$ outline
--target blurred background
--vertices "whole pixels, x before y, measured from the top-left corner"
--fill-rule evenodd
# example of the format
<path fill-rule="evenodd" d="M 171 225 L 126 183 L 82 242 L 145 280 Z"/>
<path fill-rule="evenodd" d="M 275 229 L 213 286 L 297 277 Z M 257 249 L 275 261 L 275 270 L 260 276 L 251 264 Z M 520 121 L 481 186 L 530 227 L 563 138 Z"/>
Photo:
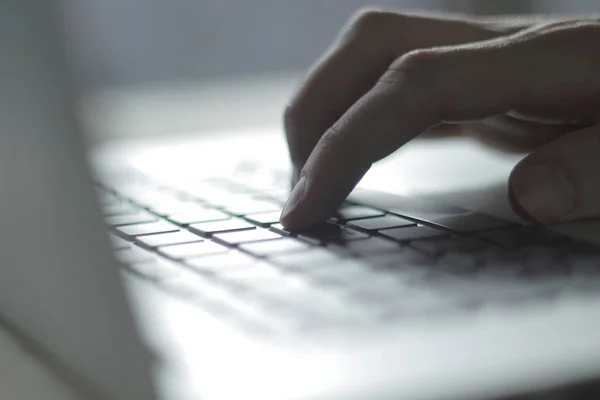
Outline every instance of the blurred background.
<path fill-rule="evenodd" d="M 571 13 L 599 11 L 598 0 L 394 0 L 366 2 L 362 0 L 168 0 L 68 0 L 68 19 L 75 43 L 83 83 L 96 113 L 90 119 L 103 124 L 94 135 L 100 140 L 125 134 L 154 134 L 172 131 L 213 129 L 234 126 L 277 124 L 281 109 L 302 74 L 329 44 L 340 28 L 355 11 L 366 4 L 403 10 L 445 10 L 478 14 L 543 13 Z M 154 109 L 162 111 L 160 120 L 149 111 Z"/>

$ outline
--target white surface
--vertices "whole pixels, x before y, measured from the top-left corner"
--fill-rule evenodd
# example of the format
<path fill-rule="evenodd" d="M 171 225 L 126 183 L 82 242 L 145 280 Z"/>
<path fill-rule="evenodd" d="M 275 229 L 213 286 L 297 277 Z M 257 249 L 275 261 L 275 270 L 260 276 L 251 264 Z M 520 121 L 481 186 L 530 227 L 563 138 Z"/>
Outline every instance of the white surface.
<path fill-rule="evenodd" d="M 508 312 L 501 308 L 488 308 L 477 314 L 455 318 L 415 319 L 388 330 L 331 331 L 311 344 L 293 341 L 290 346 L 278 346 L 272 343 L 258 343 L 226 327 L 201 311 L 175 302 L 150 305 L 145 296 L 139 296 L 138 310 L 156 343 L 170 343 L 162 349 L 183 362 L 193 383 L 193 391 L 209 394 L 208 399 L 237 399 L 241 397 L 268 399 L 353 399 L 378 398 L 460 399 L 488 397 L 535 388 L 547 388 L 600 374 L 600 349 L 597 345 L 597 334 L 600 324 L 597 301 L 573 296 L 564 299 L 559 308 L 546 304 L 525 306 Z M 224 175 L 235 166 L 235 162 L 245 158 L 255 159 L 277 168 L 288 168 L 287 155 L 282 134 L 276 130 L 264 135 L 249 130 L 234 132 L 216 131 L 209 142 L 198 136 L 179 140 L 163 139 L 124 151 L 120 161 L 117 153 L 105 152 L 113 166 L 127 160 L 138 168 L 161 179 L 185 181 L 219 169 Z M 459 201 L 458 194 L 467 192 L 468 184 L 481 184 L 485 176 L 502 181 L 511 161 L 501 155 L 469 154 L 479 149 L 463 141 L 439 141 L 434 143 L 416 142 L 399 155 L 398 161 L 391 158 L 371 172 L 363 185 L 393 191 L 406 194 L 444 196 L 442 189 L 458 195 L 451 200 Z M 469 177 L 461 175 L 462 168 L 468 167 L 469 161 L 491 166 L 488 172 L 473 173 Z M 419 173 L 422 168 L 430 178 Z"/>

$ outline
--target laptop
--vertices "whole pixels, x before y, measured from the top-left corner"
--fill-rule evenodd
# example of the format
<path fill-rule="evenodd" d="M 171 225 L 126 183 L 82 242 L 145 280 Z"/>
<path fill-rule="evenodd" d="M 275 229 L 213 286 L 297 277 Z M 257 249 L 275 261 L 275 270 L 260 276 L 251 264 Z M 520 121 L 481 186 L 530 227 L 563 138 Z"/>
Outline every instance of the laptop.
<path fill-rule="evenodd" d="M 69 64 L 58 4 L 20 0 L 0 3 L 1 92 L 0 174 L 4 187 L 0 205 L 1 235 L 0 324 L 17 338 L 80 399 L 328 399 L 491 399 L 538 392 L 579 383 L 600 376 L 600 348 L 597 337 L 600 326 L 600 248 L 581 224 L 556 230 L 527 226 L 516 219 L 469 208 L 469 204 L 433 196 L 426 199 L 416 193 L 359 188 L 329 221 L 308 231 L 289 232 L 277 222 L 290 186 L 286 162 L 273 162 L 283 143 L 270 135 L 224 136 L 175 144 L 147 144 L 132 148 L 106 149 L 92 157 L 79 132 L 75 102 L 77 89 Z M 393 177 L 382 175 L 392 188 Z"/>

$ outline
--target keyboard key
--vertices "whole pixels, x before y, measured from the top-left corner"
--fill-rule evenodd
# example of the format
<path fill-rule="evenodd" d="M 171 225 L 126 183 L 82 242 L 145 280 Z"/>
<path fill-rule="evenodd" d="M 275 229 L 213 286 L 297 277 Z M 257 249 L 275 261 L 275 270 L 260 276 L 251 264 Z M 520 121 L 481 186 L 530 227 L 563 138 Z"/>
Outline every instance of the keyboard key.
<path fill-rule="evenodd" d="M 278 233 L 284 236 L 294 236 L 294 234 L 290 231 L 283 227 L 284 226 L 280 223 L 278 223 L 271 225 L 269 228 L 270 230 Z"/>
<path fill-rule="evenodd" d="M 358 260 L 347 259 L 345 260 L 340 260 L 337 268 L 308 268 L 304 270 L 304 275 L 308 277 L 311 280 L 329 284 L 344 285 L 344 286 L 365 284 L 368 279 L 373 278 L 373 272 L 369 268 L 368 264 Z"/>
<path fill-rule="evenodd" d="M 243 244 L 240 247 L 241 249 L 257 256 L 271 256 L 280 254 L 291 253 L 298 251 L 303 251 L 309 249 L 310 245 L 301 241 L 290 238 L 281 238 L 283 239 Z"/>
<path fill-rule="evenodd" d="M 228 220 L 211 222 L 201 223 L 194 224 L 190 225 L 190 229 L 204 235 L 208 235 L 232 231 L 239 231 L 243 230 L 256 229 L 255 226 L 243 220 L 239 219 L 230 219 Z"/>
<path fill-rule="evenodd" d="M 232 283 L 249 287 L 250 288 L 257 285 L 262 286 L 266 286 L 268 285 L 275 286 L 285 279 L 285 275 L 277 268 L 264 263 L 255 263 L 254 265 L 233 269 L 225 270 L 221 269 L 216 271 L 219 279 Z"/>
<path fill-rule="evenodd" d="M 506 249 L 517 249 L 524 246 L 537 244 L 551 246 L 555 245 L 559 246 L 572 245 L 571 238 L 551 232 L 542 228 L 526 227 L 519 226 L 517 227 L 492 230 L 477 233 L 477 236 Z"/>
<path fill-rule="evenodd" d="M 339 209 L 336 214 L 336 220 L 347 221 L 357 219 L 369 218 L 382 216 L 385 214 L 384 212 L 367 207 L 355 205 L 349 205 Z"/>
<path fill-rule="evenodd" d="M 292 253 L 283 255 L 279 255 L 268 258 L 269 262 L 281 267 L 295 269 L 306 269 L 315 268 L 330 267 L 340 263 L 343 259 L 335 254 L 326 250 L 323 248 L 313 248 L 309 251 Z"/>
<path fill-rule="evenodd" d="M 194 242 L 199 242 L 204 240 L 199 236 L 187 231 L 177 231 L 179 232 L 162 233 L 158 234 L 141 236 L 136 238 L 136 242 L 147 247 L 153 248 L 156 247 L 176 244 L 180 244 Z"/>
<path fill-rule="evenodd" d="M 239 216 L 256 213 L 277 212 L 281 213 L 281 206 L 277 205 L 272 202 L 253 200 L 244 199 L 244 200 L 225 206 L 225 209 L 231 213 Z"/>
<path fill-rule="evenodd" d="M 283 300 L 299 296 L 307 297 L 317 292 L 314 285 L 298 276 L 289 274 L 278 274 L 273 280 L 273 276 L 269 279 L 264 279 L 260 285 L 252 285 L 252 293 L 255 293 L 261 296 L 265 300 L 269 307 L 276 306 Z"/>
<path fill-rule="evenodd" d="M 101 215 L 105 216 L 126 215 L 135 214 L 140 211 L 138 208 L 127 202 L 120 202 L 118 203 L 114 203 L 109 205 L 105 205 L 101 207 Z"/>
<path fill-rule="evenodd" d="M 223 242 L 230 245 L 237 245 L 243 243 L 256 242 L 268 240 L 274 240 L 283 238 L 281 235 L 275 232 L 260 228 L 256 229 L 221 233 L 212 235 L 216 241 Z"/>
<path fill-rule="evenodd" d="M 267 225 L 279 223 L 280 216 L 282 211 L 276 211 L 274 212 L 260 213 L 256 214 L 246 215 L 246 219 L 253 223 L 260 225 Z"/>
<path fill-rule="evenodd" d="M 198 210 L 202 211 L 204 208 L 197 203 L 188 201 L 181 199 L 177 199 L 173 198 L 167 200 L 154 202 L 146 206 L 152 211 L 152 212 L 159 215 L 166 216 L 177 214 L 181 214 L 190 213 L 194 212 Z"/>
<path fill-rule="evenodd" d="M 160 281 L 160 286 L 170 292 L 181 296 L 189 300 L 200 300 L 204 301 L 210 299 L 216 299 L 226 294 L 222 285 L 218 285 L 214 280 L 186 268 L 180 268 L 180 270 L 175 274 Z"/>
<path fill-rule="evenodd" d="M 297 236 L 302 239 L 314 244 L 329 243 L 340 243 L 348 241 L 368 238 L 368 235 L 362 232 L 347 229 L 331 223 L 323 223 L 309 229 L 297 232 Z"/>
<path fill-rule="evenodd" d="M 148 235 L 160 233 L 175 232 L 181 230 L 177 226 L 166 221 L 157 221 L 159 222 L 154 222 L 117 227 L 116 230 L 124 235 L 128 237 L 132 237 L 144 235 Z"/>
<path fill-rule="evenodd" d="M 115 257 L 120 261 L 125 264 L 131 264 L 144 262 L 153 261 L 155 257 L 152 253 L 141 249 L 137 247 L 129 247 L 131 248 L 116 250 L 114 253 Z"/>
<path fill-rule="evenodd" d="M 372 237 L 366 240 L 362 240 L 350 241 L 344 244 L 344 247 L 351 252 L 355 254 L 362 255 L 374 254 L 397 251 L 402 247 L 398 243 L 388 240 L 377 237 Z"/>
<path fill-rule="evenodd" d="M 176 276 L 183 267 L 168 260 L 156 257 L 153 261 L 136 263 L 129 266 L 129 270 L 148 279 L 156 280 L 160 280 Z"/>
<path fill-rule="evenodd" d="M 386 216 L 350 221 L 348 225 L 360 228 L 367 230 L 376 230 L 402 227 L 417 226 L 414 222 L 392 215 L 384 215 Z"/>
<path fill-rule="evenodd" d="M 184 260 L 185 264 L 198 271 L 203 273 L 218 274 L 223 273 L 222 271 L 236 270 L 240 268 L 248 267 L 256 263 L 258 260 L 243 253 L 234 250 L 227 253 L 211 255 L 205 257 L 195 258 Z"/>
<path fill-rule="evenodd" d="M 120 215 L 105 217 L 105 220 L 107 224 L 114 227 L 118 226 L 122 226 L 136 224 L 154 222 L 158 221 L 157 217 L 149 213 L 145 212 L 138 212 L 138 213 L 126 215 Z"/>
<path fill-rule="evenodd" d="M 428 238 L 423 240 L 416 240 L 409 245 L 433 257 L 437 257 L 444 253 L 454 251 L 460 251 L 476 253 L 488 249 L 490 245 L 478 239 L 470 237 L 457 237 L 448 235 Z"/>
<path fill-rule="evenodd" d="M 472 253 L 464 252 L 450 252 L 443 255 L 438 261 L 439 268 L 444 271 L 455 273 L 467 273 L 473 271 L 477 268 L 477 259 Z"/>
<path fill-rule="evenodd" d="M 437 216 L 432 214 L 431 216 L 425 215 L 419 215 L 418 219 L 437 225 L 441 226 L 454 231 L 463 233 L 468 232 L 474 232 L 498 228 L 508 227 L 517 225 L 513 222 L 512 222 L 477 213 L 467 212 L 463 214 L 444 217 Z"/>
<path fill-rule="evenodd" d="M 216 221 L 221 221 L 231 219 L 231 217 L 223 212 L 217 210 L 204 208 L 205 209 L 197 209 L 192 211 L 170 215 L 167 218 L 173 222 L 182 225 L 187 225 L 195 223 L 209 222 Z"/>
<path fill-rule="evenodd" d="M 175 260 L 179 260 L 210 255 L 222 253 L 226 253 L 230 250 L 225 247 L 209 241 L 200 242 L 174 245 L 159 247 L 158 251 L 164 255 Z"/>
<path fill-rule="evenodd" d="M 525 272 L 525 265 L 519 261 L 515 261 L 509 262 L 502 260 L 498 260 L 489 262 L 476 271 L 478 277 L 492 280 L 497 279 L 518 277 L 523 275 Z"/>
<path fill-rule="evenodd" d="M 409 226 L 401 228 L 390 229 L 386 229 L 379 232 L 381 234 L 385 236 L 394 240 L 401 241 L 408 241 L 431 237 L 437 236 L 441 236 L 446 234 L 445 232 L 424 226 L 418 225 L 420 226 Z"/>
<path fill-rule="evenodd" d="M 178 200 L 168 193 L 156 188 L 148 188 L 140 190 L 126 190 L 123 188 L 117 191 L 124 195 L 128 198 L 135 203 L 145 207 L 150 207 L 153 205 L 164 204 L 177 201 Z"/>
<path fill-rule="evenodd" d="M 378 270 L 395 275 L 403 277 L 409 276 L 412 279 L 425 275 L 429 275 L 432 271 L 434 266 L 438 261 L 413 249 L 408 246 L 402 246 L 399 251 L 386 253 L 375 254 L 364 260 Z"/>

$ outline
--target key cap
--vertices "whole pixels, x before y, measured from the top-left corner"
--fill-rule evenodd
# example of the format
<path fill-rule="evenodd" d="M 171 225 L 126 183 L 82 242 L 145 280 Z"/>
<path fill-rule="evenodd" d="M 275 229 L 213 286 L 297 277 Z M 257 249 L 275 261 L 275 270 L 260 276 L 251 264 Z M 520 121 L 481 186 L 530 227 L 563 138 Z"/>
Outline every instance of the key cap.
<path fill-rule="evenodd" d="M 126 249 L 116 250 L 114 253 L 115 257 L 120 261 L 125 264 L 131 264 L 144 262 L 153 261 L 155 257 L 152 253 L 141 249 L 137 247 L 131 247 Z"/>
<path fill-rule="evenodd" d="M 342 221 L 350 221 L 350 220 L 367 218 L 384 216 L 384 212 L 367 207 L 354 205 L 350 205 L 341 208 L 337 211 L 335 219 Z"/>
<path fill-rule="evenodd" d="M 369 270 L 368 264 L 357 260 L 350 260 L 340 260 L 338 268 L 310 268 L 304 270 L 304 274 L 308 279 L 322 283 L 347 286 L 350 285 L 359 285 L 364 283 L 374 276 L 373 272 Z"/>
<path fill-rule="evenodd" d="M 203 208 L 205 209 L 197 209 L 192 211 L 170 215 L 167 218 L 173 222 L 180 225 L 188 225 L 190 224 L 207 222 L 228 220 L 232 218 L 228 215 L 218 210 Z"/>
<path fill-rule="evenodd" d="M 379 253 L 364 259 L 376 267 L 386 267 L 390 266 L 394 267 L 398 267 L 399 270 L 411 267 L 415 267 L 419 269 L 422 267 L 430 268 L 436 261 L 436 260 L 406 245 L 402 245 L 398 251 L 386 253 Z"/>
<path fill-rule="evenodd" d="M 279 274 L 276 279 L 266 279 L 259 285 L 252 285 L 251 291 L 263 297 L 267 302 L 272 301 L 275 303 L 283 297 L 299 296 L 297 295 L 307 296 L 315 292 L 314 285 L 309 284 L 306 280 L 299 277 L 288 274 L 283 275 Z"/>
<path fill-rule="evenodd" d="M 467 237 L 457 237 L 448 235 L 428 238 L 421 240 L 416 240 L 409 245 L 415 248 L 434 257 L 437 257 L 444 253 L 454 251 L 461 251 L 477 253 L 488 249 L 491 245 L 475 238 Z"/>
<path fill-rule="evenodd" d="M 518 227 L 498 229 L 489 231 L 478 232 L 477 236 L 506 249 L 516 249 L 524 246 L 540 244 L 541 245 L 552 246 L 571 245 L 571 240 L 567 237 L 553 233 L 542 228 L 526 227 L 518 226 Z"/>
<path fill-rule="evenodd" d="M 136 207 L 127 202 L 121 202 L 119 203 L 115 203 L 107 205 L 101 207 L 101 214 L 106 217 L 111 216 L 137 214 L 140 210 Z"/>
<path fill-rule="evenodd" d="M 297 232 L 297 236 L 302 239 L 318 245 L 318 244 L 332 242 L 344 242 L 352 240 L 363 239 L 367 238 L 369 235 L 357 231 L 346 229 L 330 223 L 322 223 L 310 229 Z"/>
<path fill-rule="evenodd" d="M 152 235 L 148 235 L 137 237 L 135 241 L 140 244 L 147 247 L 152 248 L 162 246 L 195 242 L 200 242 L 205 240 L 199 236 L 187 231 L 176 231 L 178 232 L 162 233 Z"/>
<path fill-rule="evenodd" d="M 173 198 L 168 200 L 154 202 L 146 206 L 152 211 L 152 212 L 159 215 L 166 216 L 177 214 L 191 213 L 199 210 L 201 211 L 205 209 L 198 204 L 198 203 L 186 201 L 187 200 Z"/>
<path fill-rule="evenodd" d="M 163 288 L 174 294 L 177 294 L 190 300 L 203 301 L 219 298 L 226 293 L 221 285 L 219 285 L 212 279 L 185 268 L 181 268 L 176 274 L 167 277 L 161 280 L 160 285 Z"/>
<path fill-rule="evenodd" d="M 454 231 L 463 233 L 468 232 L 476 232 L 486 230 L 515 226 L 516 224 L 512 222 L 476 213 L 470 213 L 468 214 L 448 217 L 423 219 L 423 220 L 434 224 L 439 225 Z"/>
<path fill-rule="evenodd" d="M 241 201 L 231 205 L 225 207 L 225 209 L 231 213 L 239 216 L 256 213 L 277 212 L 281 213 L 281 207 L 278 205 L 271 202 L 254 200 L 250 199 L 249 201 L 247 200 Z"/>
<path fill-rule="evenodd" d="M 518 277 L 523 275 L 525 271 L 525 267 L 523 263 L 519 261 L 490 261 L 477 270 L 477 274 L 479 277 L 492 280 L 497 279 L 501 279 Z"/>
<path fill-rule="evenodd" d="M 183 267 L 168 260 L 156 257 L 158 258 L 151 261 L 137 263 L 130 265 L 128 269 L 139 275 L 152 280 L 157 280 L 159 281 L 171 277 L 177 276 L 177 274 Z"/>
<path fill-rule="evenodd" d="M 147 223 L 139 224 L 117 227 L 116 230 L 125 236 L 133 238 L 134 237 L 144 235 L 148 235 L 160 233 L 175 232 L 181 230 L 177 226 L 166 221 L 162 221 Z"/>
<path fill-rule="evenodd" d="M 246 219 L 253 223 L 260 225 L 267 225 L 279 223 L 279 220 L 281 213 L 279 210 L 274 212 L 262 213 L 246 215 Z"/>
<path fill-rule="evenodd" d="M 566 262 L 570 265 L 571 274 L 574 276 L 587 278 L 592 277 L 600 277 L 600 256 L 596 254 L 573 254 L 567 258 Z"/>
<path fill-rule="evenodd" d="M 257 260 L 243 253 L 234 250 L 227 253 L 216 254 L 203 257 L 188 259 L 184 261 L 185 264 L 194 269 L 202 273 L 217 274 L 224 270 L 227 271 L 248 267 L 256 263 Z"/>
<path fill-rule="evenodd" d="M 398 251 L 401 247 L 398 243 L 388 240 L 376 237 L 372 237 L 366 240 L 360 240 L 350 241 L 344 244 L 344 247 L 353 253 L 360 255 L 364 255 Z"/>
<path fill-rule="evenodd" d="M 271 225 L 269 229 L 272 231 L 276 232 L 284 236 L 294 236 L 294 234 L 290 231 L 283 227 L 283 225 L 279 223 L 278 223 Z"/>
<path fill-rule="evenodd" d="M 374 230 L 394 228 L 402 227 L 417 226 L 414 222 L 392 215 L 384 215 L 386 216 L 351 221 L 347 224 L 354 227 L 361 228 L 367 230 Z"/>
<path fill-rule="evenodd" d="M 476 269 L 477 265 L 477 260 L 472 254 L 463 252 L 450 252 L 443 255 L 439 260 L 437 264 L 441 270 L 450 272 L 455 273 L 467 273 Z"/>
<path fill-rule="evenodd" d="M 159 247 L 158 251 L 164 255 L 175 260 L 179 260 L 210 255 L 222 253 L 226 253 L 230 250 L 213 242 L 205 241 L 201 242 L 174 245 Z"/>
<path fill-rule="evenodd" d="M 314 248 L 309 251 L 292 253 L 283 255 L 279 255 L 266 259 L 274 264 L 285 268 L 298 269 L 305 269 L 326 267 L 330 267 L 339 263 L 343 259 L 336 255 L 324 249 L 318 248 Z"/>
<path fill-rule="evenodd" d="M 222 280 L 240 285 L 250 286 L 259 285 L 276 285 L 278 281 L 284 280 L 285 275 L 275 267 L 264 263 L 256 263 L 253 265 L 238 268 L 233 270 L 216 269 L 217 278 Z"/>
<path fill-rule="evenodd" d="M 249 243 L 240 245 L 241 249 L 257 256 L 270 256 L 306 250 L 310 248 L 309 244 L 290 238 L 281 238 L 283 239 L 261 242 Z"/>
<path fill-rule="evenodd" d="M 159 220 L 157 217 L 149 213 L 145 212 L 138 212 L 138 213 L 126 215 L 120 215 L 105 217 L 105 220 L 108 225 L 115 227 L 135 224 L 155 222 Z"/>
<path fill-rule="evenodd" d="M 275 232 L 260 228 L 256 229 L 237 231 L 232 232 L 218 233 L 213 235 L 214 240 L 225 243 L 229 245 L 237 245 L 243 243 L 256 242 L 268 240 L 274 240 L 283 238 L 281 235 Z"/>
<path fill-rule="evenodd" d="M 119 192 L 123 194 L 130 199 L 135 203 L 141 205 L 145 207 L 150 207 L 154 204 L 165 204 L 168 202 L 170 202 L 178 200 L 168 193 L 155 188 L 146 188 L 148 189 L 126 191 L 120 190 Z"/>
<path fill-rule="evenodd" d="M 385 236 L 394 240 L 401 241 L 409 241 L 418 239 L 444 235 L 447 233 L 435 229 L 420 225 L 418 226 L 409 226 L 401 228 L 387 229 L 380 231 L 379 233 Z"/>
<path fill-rule="evenodd" d="M 239 231 L 243 230 L 256 229 L 253 225 L 243 220 L 237 219 L 228 219 L 230 220 L 201 223 L 195 224 L 190 225 L 190 230 L 198 232 L 203 235 L 207 235 L 232 231 Z"/>

